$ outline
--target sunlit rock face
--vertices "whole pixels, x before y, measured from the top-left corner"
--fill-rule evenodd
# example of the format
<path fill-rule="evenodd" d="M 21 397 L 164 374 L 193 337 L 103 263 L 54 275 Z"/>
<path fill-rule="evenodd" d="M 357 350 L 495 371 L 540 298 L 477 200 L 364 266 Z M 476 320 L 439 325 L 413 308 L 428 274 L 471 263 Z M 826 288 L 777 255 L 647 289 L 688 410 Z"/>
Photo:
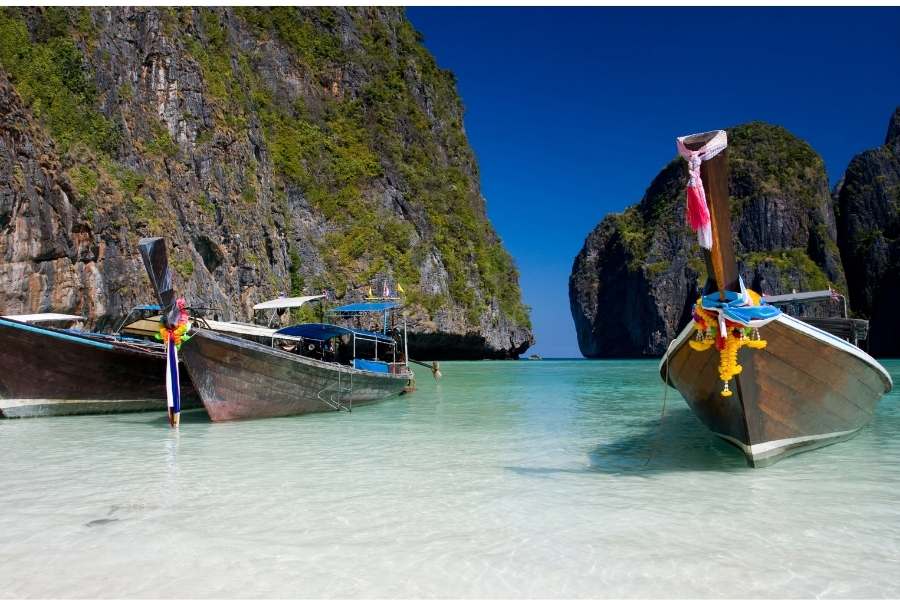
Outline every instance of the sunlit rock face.
<path fill-rule="evenodd" d="M 221 318 L 248 320 L 254 304 L 281 294 L 298 295 L 330 288 L 339 300 L 361 299 L 371 282 L 385 275 L 405 288 L 408 320 L 419 357 L 515 357 L 533 343 L 527 308 L 521 302 L 517 270 L 486 217 L 477 166 L 462 125 L 463 111 L 452 74 L 437 67 L 400 9 L 283 8 L 268 9 L 50 8 L 7 10 L 0 14 L 0 313 L 59 311 L 80 314 L 102 328 L 118 320 L 131 305 L 153 299 L 135 247 L 140 236 L 166 236 L 178 288 L 192 304 L 215 307 Z"/>
<path fill-rule="evenodd" d="M 660 356 L 690 318 L 690 310 L 705 285 L 706 275 L 696 237 L 685 224 L 684 199 L 687 171 L 685 162 L 678 157 L 666 166 L 651 183 L 640 202 L 621 213 L 608 215 L 588 236 L 573 265 L 569 286 L 570 305 L 581 351 L 587 358 Z M 729 189 L 733 233 L 739 269 L 746 284 L 762 293 L 773 294 L 832 287 L 844 291 L 847 285 L 836 241 L 836 222 L 823 161 L 810 146 L 781 127 L 755 122 L 728 129 Z M 837 314 L 840 306 L 826 304 L 815 309 L 819 315 Z"/>
<path fill-rule="evenodd" d="M 900 295 L 900 106 L 890 120 L 884 145 L 864 152 L 853 158 L 835 193 L 838 217 L 838 242 L 846 270 L 852 308 L 857 315 L 870 320 L 869 349 L 877 355 L 900 356 L 900 313 L 897 309 L 897 299 Z"/>

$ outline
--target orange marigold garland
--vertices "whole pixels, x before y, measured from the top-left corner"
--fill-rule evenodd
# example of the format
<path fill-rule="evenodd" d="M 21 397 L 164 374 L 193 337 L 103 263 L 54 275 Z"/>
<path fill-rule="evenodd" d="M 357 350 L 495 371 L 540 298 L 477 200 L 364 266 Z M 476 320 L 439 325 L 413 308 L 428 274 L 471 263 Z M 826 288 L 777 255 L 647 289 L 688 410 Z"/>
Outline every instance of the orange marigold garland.
<path fill-rule="evenodd" d="M 704 351 L 715 345 L 720 354 L 719 375 L 724 384 L 721 393 L 723 397 L 731 396 L 733 392 L 729 389 L 729 383 L 735 375 L 741 373 L 742 367 L 738 362 L 738 350 L 745 346 L 755 349 L 764 349 L 768 343 L 760 338 L 758 329 L 722 318 L 725 328 L 725 335 L 719 335 L 719 316 L 717 312 L 702 308 L 702 296 L 693 307 L 693 318 L 695 330 L 695 338 L 689 341 L 690 347 L 696 351 Z M 748 290 L 754 305 L 759 305 L 759 296 L 753 292 Z"/>
<path fill-rule="evenodd" d="M 170 337 L 174 341 L 176 349 L 180 349 L 182 343 L 190 339 L 187 333 L 190 329 L 191 325 L 184 298 L 180 298 L 176 301 L 176 305 L 179 311 L 179 316 L 176 326 L 170 329 L 165 326 L 161 320 L 159 332 L 155 337 L 166 345 Z"/>

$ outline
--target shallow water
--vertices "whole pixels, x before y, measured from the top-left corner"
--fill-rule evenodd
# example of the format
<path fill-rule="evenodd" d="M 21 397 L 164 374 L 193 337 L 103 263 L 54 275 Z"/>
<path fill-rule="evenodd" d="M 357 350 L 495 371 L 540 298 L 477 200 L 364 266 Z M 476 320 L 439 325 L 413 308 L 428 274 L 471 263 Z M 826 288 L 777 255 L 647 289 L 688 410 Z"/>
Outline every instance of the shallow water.
<path fill-rule="evenodd" d="M 418 393 L 344 413 L 212 425 L 201 410 L 183 414 L 181 431 L 170 431 L 163 413 L 0 421 L 0 596 L 105 597 L 336 596 L 393 597 L 810 597 L 898 597 L 900 588 L 900 392 L 883 398 L 873 423 L 853 440 L 786 459 L 769 469 L 749 470 L 739 452 L 710 435 L 672 391 L 661 427 L 659 419 L 663 393 L 652 361 L 445 363 L 439 385 L 420 369 Z M 900 382 L 900 361 L 885 361 L 895 381 Z"/>

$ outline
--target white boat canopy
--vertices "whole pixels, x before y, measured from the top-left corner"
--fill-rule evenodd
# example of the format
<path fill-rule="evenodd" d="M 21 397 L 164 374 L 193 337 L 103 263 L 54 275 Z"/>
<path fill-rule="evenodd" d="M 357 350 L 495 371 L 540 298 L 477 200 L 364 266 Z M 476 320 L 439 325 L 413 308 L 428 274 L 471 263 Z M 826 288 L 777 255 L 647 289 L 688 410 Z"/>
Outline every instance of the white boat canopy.
<path fill-rule="evenodd" d="M 35 313 L 37 314 L 13 315 L 3 315 L 3 317 L 12 320 L 25 323 L 54 322 L 52 321 L 84 321 L 85 317 L 58 313 Z"/>
<path fill-rule="evenodd" d="M 314 300 L 324 298 L 324 294 L 319 295 L 295 297 L 291 297 L 279 298 L 259 303 L 253 306 L 253 310 L 263 310 L 301 307 L 308 302 Z"/>
<path fill-rule="evenodd" d="M 262 337 L 272 337 L 276 330 L 253 324 L 230 321 L 216 321 L 212 320 L 206 322 L 211 330 L 226 333 L 232 333 L 242 335 L 252 335 Z"/>
<path fill-rule="evenodd" d="M 224 333 L 229 333 L 241 335 L 249 335 L 261 337 L 271 337 L 277 330 L 254 324 L 231 321 L 223 321 L 209 320 L 204 322 L 211 330 Z M 130 333 L 140 333 L 155 332 L 159 327 L 160 315 L 150 317 L 131 323 L 123 327 L 123 331 Z"/>

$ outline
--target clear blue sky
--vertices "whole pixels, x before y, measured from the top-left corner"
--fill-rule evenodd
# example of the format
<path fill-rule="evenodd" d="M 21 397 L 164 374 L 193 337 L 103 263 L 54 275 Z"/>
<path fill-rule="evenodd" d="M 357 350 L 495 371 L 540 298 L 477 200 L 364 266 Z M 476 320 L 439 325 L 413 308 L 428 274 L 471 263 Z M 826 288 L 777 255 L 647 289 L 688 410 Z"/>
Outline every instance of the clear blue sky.
<path fill-rule="evenodd" d="M 520 269 L 525 302 L 531 306 L 537 343 L 533 351 L 552 357 L 580 356 L 568 304 L 567 282 L 573 260 L 587 235 L 606 213 L 619 211 L 638 201 L 658 170 L 675 155 L 674 136 L 758 119 L 782 125 L 809 143 L 823 156 L 832 183 L 836 182 L 854 154 L 883 143 L 889 117 L 900 102 L 900 9 L 679 9 L 408 8 L 407 13 L 441 67 L 454 71 L 466 110 L 465 126 L 479 163 L 489 216 Z"/>

